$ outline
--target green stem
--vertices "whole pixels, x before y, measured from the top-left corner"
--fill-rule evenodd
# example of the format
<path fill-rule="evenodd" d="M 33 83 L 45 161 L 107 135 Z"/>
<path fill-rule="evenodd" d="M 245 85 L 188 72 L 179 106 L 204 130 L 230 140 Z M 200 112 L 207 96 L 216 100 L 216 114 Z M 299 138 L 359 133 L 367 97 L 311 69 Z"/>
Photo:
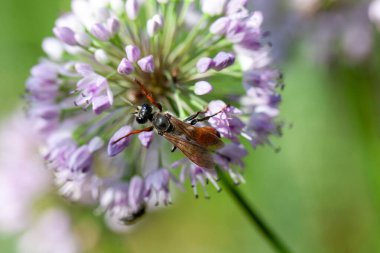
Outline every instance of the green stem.
<path fill-rule="evenodd" d="M 229 180 L 223 172 L 218 168 L 220 178 L 226 189 L 231 195 L 236 202 L 240 207 L 246 214 L 250 219 L 252 223 L 258 227 L 260 231 L 263 235 L 272 245 L 278 252 L 283 253 L 289 253 L 291 252 L 279 238 L 268 226 L 258 214 L 256 210 L 251 206 L 237 189 L 235 185 Z"/>

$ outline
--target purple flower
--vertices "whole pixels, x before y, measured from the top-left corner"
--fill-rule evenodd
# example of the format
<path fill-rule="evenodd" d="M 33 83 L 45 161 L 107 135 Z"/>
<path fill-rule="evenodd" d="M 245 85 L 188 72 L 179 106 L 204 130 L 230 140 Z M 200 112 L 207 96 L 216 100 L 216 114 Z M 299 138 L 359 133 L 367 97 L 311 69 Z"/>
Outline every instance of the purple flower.
<path fill-rule="evenodd" d="M 118 72 L 121 74 L 129 75 L 130 74 L 134 71 L 134 68 L 133 63 L 125 58 L 123 58 L 118 67 Z"/>
<path fill-rule="evenodd" d="M 139 48 L 135 46 L 131 45 L 128 45 L 125 50 L 127 55 L 127 59 L 132 62 L 136 62 L 140 57 L 141 53 Z"/>
<path fill-rule="evenodd" d="M 90 36 L 83 32 L 80 33 L 76 33 L 75 35 L 75 39 L 79 45 L 83 46 L 84 47 L 89 47 L 91 45 L 91 41 Z"/>
<path fill-rule="evenodd" d="M 39 102 L 51 102 L 55 99 L 58 94 L 58 85 L 59 81 L 58 76 L 59 70 L 55 64 L 46 61 L 39 64 L 32 68 L 31 73 L 31 77 L 27 80 L 26 84 L 26 88 L 29 94 L 29 98 Z"/>
<path fill-rule="evenodd" d="M 154 132 L 143 132 L 138 135 L 138 137 L 141 143 L 141 145 L 145 147 L 145 148 L 149 148 L 150 145 L 153 139 Z"/>
<path fill-rule="evenodd" d="M 110 96 L 106 95 L 103 95 L 93 98 L 92 102 L 93 110 L 97 115 L 111 108 L 112 106 L 112 99 Z"/>
<path fill-rule="evenodd" d="M 147 32 L 150 37 L 153 37 L 157 32 L 163 25 L 163 21 L 162 16 L 158 15 L 155 15 L 152 19 L 148 20 L 147 25 Z"/>
<path fill-rule="evenodd" d="M 67 27 L 55 27 L 53 30 L 54 33 L 56 37 L 65 43 L 69 45 L 73 46 L 77 45 L 77 42 L 75 38 L 75 34 L 72 29 L 71 29 Z"/>
<path fill-rule="evenodd" d="M 94 57 L 96 61 L 102 64 L 107 64 L 111 61 L 110 60 L 108 56 L 107 52 L 104 51 L 106 50 L 101 49 L 97 49 L 94 54 Z"/>
<path fill-rule="evenodd" d="M 42 43 L 42 48 L 44 51 L 51 59 L 56 60 L 61 60 L 64 53 L 64 47 L 63 43 L 59 40 L 55 38 L 45 38 Z"/>
<path fill-rule="evenodd" d="M 123 183 L 114 184 L 107 188 L 102 194 L 100 200 L 100 205 L 103 210 L 107 212 L 105 213 L 110 217 L 126 224 L 130 224 L 137 218 L 143 214 L 145 208 L 145 204 L 143 196 L 144 190 L 144 183 L 142 179 L 138 177 L 135 177 L 131 179 L 130 185 Z"/>
<path fill-rule="evenodd" d="M 219 100 L 217 101 L 213 101 L 209 103 L 208 107 L 208 111 L 206 115 L 211 115 L 219 113 L 213 117 L 209 119 L 209 122 L 222 136 L 231 140 L 234 142 L 239 142 L 238 137 L 241 133 L 245 125 L 238 116 L 241 114 L 241 111 L 236 108 L 232 106 L 227 106 L 223 101 Z"/>
<path fill-rule="evenodd" d="M 227 15 L 232 15 L 241 11 L 244 11 L 248 2 L 248 0 L 230 0 L 227 5 L 226 10 Z"/>
<path fill-rule="evenodd" d="M 128 204 L 131 209 L 132 213 L 139 213 L 144 207 L 145 206 L 144 197 L 145 186 L 144 181 L 141 177 L 137 176 L 134 176 L 130 181 L 129 189 L 128 194 Z"/>
<path fill-rule="evenodd" d="M 226 33 L 230 23 L 231 23 L 231 19 L 228 17 L 222 17 L 218 19 L 211 25 L 210 30 L 210 32 L 214 34 L 223 35 Z"/>
<path fill-rule="evenodd" d="M 23 112 L 16 112 L 9 118 L 2 121 L 0 128 L 0 183 L 1 187 L 0 196 L 0 200 L 3 206 L 0 209 L 0 231 L 2 234 L 13 235 L 21 232 L 30 226 L 35 215 L 33 207 L 37 201 L 50 191 L 50 175 L 43 167 L 43 160 L 40 156 L 38 150 L 40 141 L 39 135 L 31 134 L 30 124 L 34 123 L 25 118 Z"/>
<path fill-rule="evenodd" d="M 242 170 L 244 167 L 244 163 L 242 159 L 249 154 L 242 144 L 240 144 L 230 143 L 225 146 L 216 153 L 215 157 L 215 161 L 224 171 L 228 172 L 231 178 L 234 182 L 235 184 L 244 183 L 245 181 L 243 177 L 240 173 L 240 172 L 236 170 L 234 165 L 235 165 L 239 166 Z"/>
<path fill-rule="evenodd" d="M 205 57 L 201 57 L 203 58 L 199 59 L 196 66 L 199 73 L 204 73 L 208 71 L 210 69 L 214 67 L 214 62 L 211 58 Z"/>
<path fill-rule="evenodd" d="M 132 130 L 133 129 L 129 126 L 125 126 L 121 128 L 112 136 L 112 137 L 109 142 L 108 147 L 108 155 L 112 157 L 115 156 L 121 152 L 129 145 L 130 141 L 130 137 L 128 138 L 120 139 L 130 133 Z M 119 139 L 121 140 L 117 142 L 114 141 L 120 140 Z"/>
<path fill-rule="evenodd" d="M 206 189 L 207 183 L 205 182 L 210 181 L 219 193 L 221 189 L 217 183 L 218 178 L 217 174 L 215 170 L 205 169 L 198 166 L 193 163 L 191 163 L 187 160 L 183 159 L 172 164 L 172 168 L 182 167 L 180 172 L 179 181 L 183 184 L 188 178 L 190 181 L 193 189 L 194 195 L 197 199 L 199 195 L 198 192 L 197 185 L 200 184 L 204 192 L 205 198 L 209 198 L 209 195 Z"/>
<path fill-rule="evenodd" d="M 81 251 L 79 241 L 74 232 L 69 215 L 64 210 L 58 209 L 49 209 L 42 212 L 21 237 L 18 243 L 17 252 L 25 253 L 26 252 L 31 252 L 31 248 L 35 252 L 48 252 L 55 253 L 53 252 L 75 253 Z"/>
<path fill-rule="evenodd" d="M 212 16 L 216 16 L 221 14 L 225 11 L 224 10 L 227 0 L 201 0 L 201 4 L 202 10 L 203 12 Z"/>
<path fill-rule="evenodd" d="M 211 84 L 205 81 L 200 81 L 195 84 L 194 94 L 195 93 L 197 95 L 203 95 L 207 94 L 211 92 L 213 88 Z"/>
<path fill-rule="evenodd" d="M 32 108 L 30 112 L 32 117 L 36 117 L 48 120 L 55 119 L 57 119 L 58 118 L 60 113 L 60 109 L 58 105 L 50 104 L 40 104 L 38 107 Z"/>
<path fill-rule="evenodd" d="M 220 71 L 232 65 L 235 61 L 235 57 L 233 54 L 224 52 L 220 52 L 214 57 L 213 62 L 213 69 Z"/>
<path fill-rule="evenodd" d="M 84 68 L 80 69 L 80 73 L 83 77 L 77 84 L 77 90 L 81 93 L 75 101 L 75 104 L 78 106 L 88 107 L 91 103 L 94 111 L 97 115 L 101 113 L 105 110 L 110 108 L 113 103 L 113 95 L 111 90 L 108 84 L 107 79 L 93 72 L 87 68 L 88 69 Z"/>
<path fill-rule="evenodd" d="M 136 0 L 127 0 L 126 3 L 126 12 L 128 16 L 131 20 L 135 20 L 137 18 L 140 7 L 138 1 Z"/>
<path fill-rule="evenodd" d="M 150 55 L 141 59 L 137 62 L 142 71 L 149 73 L 153 73 L 154 71 L 155 66 L 154 65 L 154 59 L 152 55 Z"/>
<path fill-rule="evenodd" d="M 68 163 L 69 168 L 73 171 L 80 171 L 85 172 L 91 168 L 92 162 L 92 153 L 89 149 L 88 146 L 83 146 L 79 148 L 72 154 Z"/>
<path fill-rule="evenodd" d="M 108 31 L 112 34 L 110 35 L 114 35 L 118 33 L 120 29 L 120 24 L 119 20 L 118 20 L 114 18 L 111 18 L 107 20 L 107 27 Z"/>
<path fill-rule="evenodd" d="M 111 38 L 111 34 L 110 32 L 103 24 L 97 23 L 91 27 L 91 33 L 98 39 L 102 41 L 107 41 Z"/>
<path fill-rule="evenodd" d="M 158 205 L 159 198 L 159 194 L 162 193 L 163 195 L 163 201 L 165 205 L 166 205 L 171 202 L 171 198 L 169 189 L 169 185 L 170 173 L 165 169 L 160 169 L 158 170 L 153 172 L 148 175 L 145 180 L 145 195 L 148 199 L 152 198 L 152 197 L 156 199 L 156 204 Z"/>
<path fill-rule="evenodd" d="M 251 87 L 259 87 L 267 90 L 270 92 L 275 92 L 275 90 L 279 84 L 282 77 L 282 74 L 276 69 L 265 67 L 267 68 L 256 69 L 253 71 L 249 71 L 244 75 L 244 79 L 243 83 L 245 88 L 248 89 Z"/>
<path fill-rule="evenodd" d="M 279 124 L 275 121 L 275 117 L 271 116 L 266 113 L 256 113 L 251 116 L 251 117 L 249 122 L 247 126 L 247 130 L 250 134 L 250 138 L 249 138 L 253 147 L 257 147 L 257 146 L 266 144 L 270 144 L 269 137 L 269 136 L 274 135 L 280 135 L 280 128 Z"/>

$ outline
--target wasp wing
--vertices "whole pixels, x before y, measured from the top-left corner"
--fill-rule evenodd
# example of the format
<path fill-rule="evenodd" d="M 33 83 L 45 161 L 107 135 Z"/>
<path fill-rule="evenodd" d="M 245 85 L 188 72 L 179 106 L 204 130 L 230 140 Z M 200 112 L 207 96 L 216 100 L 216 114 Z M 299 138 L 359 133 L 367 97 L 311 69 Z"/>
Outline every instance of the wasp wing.
<path fill-rule="evenodd" d="M 162 134 L 166 139 L 174 145 L 180 150 L 182 151 L 182 153 L 194 163 L 199 166 L 203 168 L 209 169 L 213 169 L 214 167 L 214 163 L 213 159 L 212 154 L 209 150 L 189 140 L 188 140 L 183 136 L 178 135 L 166 132 Z"/>
<path fill-rule="evenodd" d="M 223 147 L 225 145 L 220 138 L 219 134 L 216 129 L 208 126 L 204 127 L 196 127 L 182 121 L 172 116 L 169 119 L 170 123 L 174 126 L 174 130 L 178 135 L 182 135 L 182 134 L 186 136 L 195 142 L 200 146 L 204 147 L 210 150 L 214 151 Z"/>

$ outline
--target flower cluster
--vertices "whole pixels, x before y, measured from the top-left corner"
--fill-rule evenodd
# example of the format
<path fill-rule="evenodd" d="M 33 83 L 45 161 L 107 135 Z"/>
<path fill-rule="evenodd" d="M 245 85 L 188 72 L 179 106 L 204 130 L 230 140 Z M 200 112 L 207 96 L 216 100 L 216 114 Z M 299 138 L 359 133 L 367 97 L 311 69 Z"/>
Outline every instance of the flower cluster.
<path fill-rule="evenodd" d="M 281 73 L 272 66 L 270 55 L 270 43 L 266 42 L 268 33 L 262 30 L 263 15 L 259 12 L 251 12 L 246 8 L 247 0 L 154 1 L 120 0 L 72 0 L 71 11 L 58 18 L 53 31 L 55 37 L 44 39 L 43 48 L 48 57 L 32 69 L 27 85 L 29 114 L 34 124 L 34 128 L 43 138 L 45 144 L 43 153 L 49 168 L 53 171 L 61 193 L 70 199 L 99 205 L 98 210 L 105 212 L 107 216 L 128 224 L 143 214 L 149 203 L 171 203 L 170 184 L 174 183 L 181 188 L 189 179 L 198 197 L 197 184 L 205 189 L 208 180 L 219 190 L 217 169 L 200 167 L 186 158 L 176 161 L 177 154 L 170 155 L 169 141 L 153 132 L 141 132 L 134 138 L 133 131 L 142 127 L 136 122 L 136 107 L 139 111 L 143 103 L 151 102 L 157 109 L 161 106 L 173 117 L 184 119 L 195 113 L 209 120 L 198 123 L 222 138 L 225 147 L 209 151 L 214 164 L 223 172 L 228 173 L 237 184 L 244 181 L 241 174 L 244 167 L 243 159 L 248 153 L 242 142 L 246 138 L 254 147 L 271 143 L 269 137 L 280 134 L 281 123 L 277 120 L 281 98 L 278 91 L 282 86 Z"/>
<path fill-rule="evenodd" d="M 26 120 L 23 114 L 19 112 L 0 124 L 0 137 L 2 141 L 0 145 L 0 200 L 3 206 L 0 210 L 0 235 L 8 237 L 11 236 L 15 238 L 14 242 L 18 252 L 31 252 L 32 247 L 34 252 L 71 253 L 80 252 L 81 244 L 74 232 L 71 223 L 69 214 L 56 205 L 52 207 L 45 204 L 41 209 L 41 202 L 46 202 L 46 198 L 51 190 L 51 175 L 43 167 L 43 158 L 38 154 L 39 139 L 26 126 L 31 123 Z"/>
<path fill-rule="evenodd" d="M 369 6 L 368 10 L 368 14 L 369 18 L 377 27 L 378 29 L 380 26 L 380 1 L 378 0 L 373 0 Z"/>

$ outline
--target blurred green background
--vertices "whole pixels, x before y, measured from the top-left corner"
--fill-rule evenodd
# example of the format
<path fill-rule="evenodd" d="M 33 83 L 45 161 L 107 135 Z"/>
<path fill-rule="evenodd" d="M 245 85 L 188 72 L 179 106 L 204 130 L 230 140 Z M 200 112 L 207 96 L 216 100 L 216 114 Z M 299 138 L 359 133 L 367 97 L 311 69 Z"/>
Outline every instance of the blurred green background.
<path fill-rule="evenodd" d="M 299 41 L 294 47 L 294 53 L 282 66 L 285 76 L 286 87 L 283 94 L 282 117 L 287 123 L 283 137 L 274 141 L 282 150 L 277 154 L 270 148 L 260 148 L 247 159 L 246 184 L 238 187 L 271 226 L 295 252 L 302 253 L 367 253 L 380 252 L 380 112 L 380 54 L 379 39 L 377 37 L 371 59 L 358 65 L 344 64 L 345 58 L 341 59 L 342 64 L 323 66 L 314 63 L 307 57 L 308 45 Z M 132 231 L 122 235 L 106 232 L 105 228 L 97 226 L 101 219 L 93 216 L 90 209 L 86 209 L 88 217 L 80 219 L 79 227 L 86 223 L 91 229 L 81 235 L 84 241 L 91 241 L 91 236 L 99 238 L 95 246 L 88 246 L 85 252 L 100 252 L 189 253 L 258 252 L 263 253 L 275 252 L 225 192 L 219 194 L 210 188 L 211 200 L 195 199 L 189 188 L 186 193 L 180 193 L 174 205 L 149 215 Z M 40 45 L 43 38 L 50 35 L 56 17 L 68 8 L 68 1 L 35 0 L 31 1 L 19 0 L 1 0 L 0 13 L 0 83 L 1 118 L 6 117 L 22 104 L 23 86 L 31 68 L 43 54 Z M 13 240 L 0 240 L 0 252 L 14 252 Z M 73 205 L 67 205 L 74 216 L 83 210 Z"/>

